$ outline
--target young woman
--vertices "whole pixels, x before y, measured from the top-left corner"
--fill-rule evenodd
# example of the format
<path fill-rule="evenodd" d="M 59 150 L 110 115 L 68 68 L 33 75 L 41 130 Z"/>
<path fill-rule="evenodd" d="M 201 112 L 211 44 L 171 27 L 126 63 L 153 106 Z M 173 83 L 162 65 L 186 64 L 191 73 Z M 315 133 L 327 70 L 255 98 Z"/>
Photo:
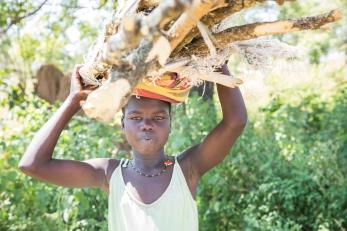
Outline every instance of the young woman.
<path fill-rule="evenodd" d="M 222 110 L 223 118 L 215 128 L 198 144 L 188 148 L 174 157 L 166 154 L 164 150 L 171 128 L 171 102 L 176 101 L 166 97 L 158 97 L 150 94 L 145 97 L 132 97 L 123 109 L 122 128 L 128 142 L 132 146 L 131 160 L 108 158 L 98 158 L 81 161 L 57 159 L 52 157 L 54 148 L 63 129 L 76 112 L 80 110 L 80 101 L 85 100 L 92 89 L 82 87 L 77 66 L 72 77 L 70 94 L 58 110 L 43 126 L 35 135 L 19 164 L 19 168 L 26 174 L 35 178 L 65 187 L 89 187 L 100 188 L 108 194 L 109 210 L 109 231 L 137 231 L 142 230 L 155 231 L 198 231 L 198 220 L 197 205 L 195 199 L 196 190 L 200 179 L 208 171 L 220 163 L 226 156 L 234 143 L 244 129 L 247 119 L 247 115 L 242 96 L 238 88 L 229 88 L 217 84 L 217 90 Z M 225 64 L 220 70 L 225 74 L 229 74 Z"/>

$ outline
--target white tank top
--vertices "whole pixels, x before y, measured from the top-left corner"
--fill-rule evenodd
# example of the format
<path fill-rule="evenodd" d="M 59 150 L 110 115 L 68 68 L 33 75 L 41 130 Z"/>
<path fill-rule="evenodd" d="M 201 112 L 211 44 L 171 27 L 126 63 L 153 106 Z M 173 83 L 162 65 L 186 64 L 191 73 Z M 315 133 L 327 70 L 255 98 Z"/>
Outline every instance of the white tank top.
<path fill-rule="evenodd" d="M 198 214 L 197 205 L 191 194 L 184 176 L 176 156 L 172 176 L 169 185 L 163 194 L 155 201 L 150 204 L 146 204 L 140 201 L 132 195 L 130 190 L 126 188 L 122 175 L 121 166 L 125 160 L 123 158 L 112 174 L 109 185 L 108 210 L 108 223 L 109 231 L 198 231 Z"/>

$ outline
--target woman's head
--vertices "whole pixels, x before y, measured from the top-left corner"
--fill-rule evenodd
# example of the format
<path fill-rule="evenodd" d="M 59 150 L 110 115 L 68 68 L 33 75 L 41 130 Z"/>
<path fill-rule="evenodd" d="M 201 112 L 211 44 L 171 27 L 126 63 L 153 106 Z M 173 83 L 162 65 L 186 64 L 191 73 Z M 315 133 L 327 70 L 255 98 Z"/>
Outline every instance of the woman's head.
<path fill-rule="evenodd" d="M 171 128 L 171 104 L 167 102 L 155 99 L 142 97 L 138 98 L 132 96 L 125 107 L 121 109 L 123 110 L 122 122 L 122 128 L 128 142 L 134 150 L 143 155 L 155 153 L 163 149 L 167 141 Z"/>

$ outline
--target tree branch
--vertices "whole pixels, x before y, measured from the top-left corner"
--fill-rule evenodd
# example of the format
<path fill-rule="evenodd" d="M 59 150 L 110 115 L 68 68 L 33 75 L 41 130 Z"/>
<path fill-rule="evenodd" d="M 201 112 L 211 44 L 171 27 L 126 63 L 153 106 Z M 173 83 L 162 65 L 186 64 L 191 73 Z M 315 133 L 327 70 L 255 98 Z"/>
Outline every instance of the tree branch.
<path fill-rule="evenodd" d="M 140 80 L 146 76 L 151 71 L 158 70 L 160 66 L 157 59 L 147 60 L 152 49 L 156 44 L 157 38 L 162 37 L 159 31 L 162 22 L 175 15 L 175 11 L 180 12 L 185 9 L 189 12 L 191 8 L 190 5 L 190 0 L 170 0 L 161 2 L 159 6 L 148 16 L 141 20 L 141 30 L 138 31 L 137 23 L 133 24 L 132 21 L 135 21 L 135 17 L 130 17 L 122 23 L 122 30 L 111 37 L 108 42 L 108 50 L 113 50 L 109 53 L 111 57 L 107 54 L 106 61 L 112 64 L 117 64 L 117 66 L 113 65 L 110 74 L 110 78 L 103 84 L 89 95 L 86 102 L 81 106 L 88 116 L 108 121 L 113 118 L 114 114 L 122 108 L 129 99 L 134 88 Z M 95 68 L 102 63 L 92 63 L 89 67 L 85 66 L 80 69 L 80 73 L 83 79 L 85 74 L 92 73 L 93 75 L 99 71 Z M 140 45 L 135 49 L 136 43 Z M 135 35 L 131 39 L 129 35 Z M 86 71 L 81 73 L 84 67 Z"/>
<path fill-rule="evenodd" d="M 85 77 L 81 71 L 86 68 L 85 74 L 90 74 L 91 78 L 95 80 L 97 75 L 104 71 L 108 73 L 107 78 L 100 82 L 101 86 L 90 94 L 82 107 L 88 116 L 105 120 L 112 119 L 113 115 L 127 102 L 134 88 L 142 79 L 150 74 L 169 69 L 173 69 L 189 72 L 189 68 L 193 68 L 195 63 L 189 63 L 191 55 L 197 55 L 202 59 L 209 52 L 202 38 L 195 39 L 186 46 L 189 50 L 181 50 L 177 56 L 173 56 L 174 63 L 170 65 L 165 65 L 170 54 L 187 36 L 189 37 L 199 21 L 205 21 L 210 27 L 232 13 L 266 0 L 240 0 L 227 3 L 223 0 L 171 0 L 161 1 L 158 6 L 156 0 L 148 0 L 144 1 L 130 0 L 124 9 L 141 9 L 138 4 L 152 4 L 153 8 L 147 16 L 142 13 L 127 14 L 117 13 L 118 17 L 114 24 L 117 24 L 117 31 L 111 23 L 105 34 L 110 37 L 103 42 L 109 46 L 105 49 L 101 49 L 97 57 L 103 57 L 99 59 L 95 59 L 93 63 L 88 63 L 79 70 L 83 80 Z M 328 14 L 292 20 L 285 20 L 273 22 L 251 24 L 230 28 L 212 36 L 207 32 L 202 23 L 200 27 L 205 34 L 205 40 L 216 41 L 214 45 L 220 50 L 232 42 L 273 34 L 278 34 L 301 30 L 322 28 L 326 23 L 338 20 L 342 15 L 337 11 L 333 11 Z M 201 75 L 199 68 L 196 73 L 191 72 L 198 78 L 216 82 L 232 87 L 241 84 L 241 80 L 216 74 L 209 74 Z M 183 56 L 188 57 L 189 61 L 183 60 L 178 63 L 178 59 Z M 163 32 L 168 22 L 172 22 L 169 29 Z M 280 5 L 285 0 L 277 0 Z M 210 63 L 205 67 L 209 70 Z M 131 3 L 136 3 L 133 8 Z"/>
<path fill-rule="evenodd" d="M 227 6 L 216 9 L 210 12 L 201 19 L 202 22 L 209 27 L 216 25 L 226 18 L 244 9 L 249 8 L 253 6 L 258 3 L 262 3 L 267 0 L 251 0 L 247 1 L 241 0 L 233 0 L 235 1 L 230 1 Z M 196 27 L 191 30 L 191 31 L 185 38 L 177 47 L 173 52 L 171 56 L 173 57 L 177 55 L 184 46 L 191 43 L 193 39 L 201 37 L 200 33 L 197 27 Z M 284 1 L 295 1 L 293 0 L 282 0 L 281 2 L 277 1 L 275 1 L 279 4 L 283 4 Z"/>
<path fill-rule="evenodd" d="M 0 31 L 0 34 L 5 34 L 13 25 L 17 24 L 24 19 L 31 16 L 35 14 L 45 5 L 48 0 L 44 0 L 36 9 L 31 12 L 28 13 L 22 16 L 18 17 L 18 16 L 14 18 L 14 19 L 10 21 L 9 25 L 4 29 Z"/>
<path fill-rule="evenodd" d="M 160 1 L 161 0 L 142 0 L 139 5 L 139 10 L 144 10 L 150 8 L 157 7 Z M 233 1 L 228 1 L 228 4 L 240 4 L 246 6 L 244 7 L 248 7 L 245 5 L 252 4 L 253 1 L 235 0 L 231 0 Z M 286 1 L 296 1 L 294 0 L 274 0 L 280 5 L 281 5 Z M 258 0 L 258 2 L 262 2 L 265 0 Z"/>
<path fill-rule="evenodd" d="M 209 27 L 216 24 L 220 22 L 227 17 L 237 12 L 238 12 L 247 7 L 249 7 L 256 3 L 256 1 L 251 1 L 245 6 L 242 1 L 237 0 L 239 1 L 234 1 L 226 6 L 212 11 L 206 15 L 201 19 L 202 22 Z M 200 36 L 200 33 L 197 27 L 194 27 L 190 32 L 184 39 L 176 48 L 173 52 L 171 56 L 176 56 L 180 51 L 183 47 L 190 43 L 195 38 Z"/>
<path fill-rule="evenodd" d="M 175 49 L 178 45 L 187 35 L 192 29 L 196 27 L 198 21 L 212 9 L 221 7 L 225 6 L 224 0 L 214 0 L 204 1 L 194 0 L 192 5 L 190 9 L 182 14 L 168 31 L 168 37 L 172 49 Z"/>
<path fill-rule="evenodd" d="M 280 20 L 272 22 L 267 22 L 248 24 L 240 26 L 232 27 L 221 32 L 217 33 L 213 35 L 216 41 L 216 46 L 220 49 L 225 48 L 229 44 L 233 42 L 238 41 L 247 40 L 263 36 L 282 34 L 304 30 L 322 29 L 325 24 L 337 21 L 342 17 L 341 13 L 337 10 L 330 11 L 332 12 L 310 17 L 306 17 L 293 20 Z M 175 57 L 191 56 L 192 55 L 203 56 L 207 55 L 209 51 L 203 40 L 204 39 L 197 39 L 195 42 L 190 44 Z"/>

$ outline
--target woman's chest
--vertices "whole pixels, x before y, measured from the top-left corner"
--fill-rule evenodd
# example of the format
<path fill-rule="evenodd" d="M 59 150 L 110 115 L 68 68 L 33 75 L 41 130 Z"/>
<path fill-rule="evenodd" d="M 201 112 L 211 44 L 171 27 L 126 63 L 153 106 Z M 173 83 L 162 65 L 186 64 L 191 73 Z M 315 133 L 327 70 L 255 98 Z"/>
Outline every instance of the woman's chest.
<path fill-rule="evenodd" d="M 125 189 L 128 193 L 132 197 L 142 203 L 147 204 L 151 204 L 158 200 L 166 194 L 174 184 L 173 180 L 173 172 L 172 168 L 164 174 L 159 176 L 153 177 L 148 177 L 137 175 L 128 168 L 122 168 L 121 173 L 122 179 L 124 183 Z"/>

